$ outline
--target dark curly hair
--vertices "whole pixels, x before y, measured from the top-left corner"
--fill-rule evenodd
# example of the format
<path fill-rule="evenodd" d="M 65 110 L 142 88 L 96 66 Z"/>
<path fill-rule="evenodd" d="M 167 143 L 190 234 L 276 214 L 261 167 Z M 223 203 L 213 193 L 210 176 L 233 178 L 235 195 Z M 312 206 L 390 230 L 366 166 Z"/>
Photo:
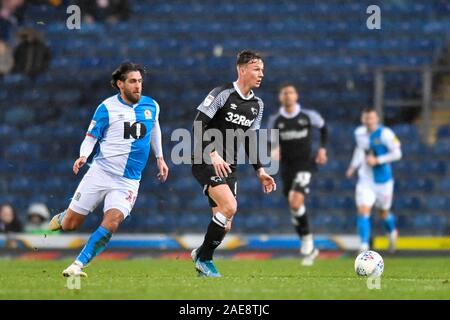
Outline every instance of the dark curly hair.
<path fill-rule="evenodd" d="M 111 76 L 111 80 L 110 82 L 112 87 L 118 90 L 119 90 L 119 86 L 118 88 L 117 83 L 118 80 L 125 81 L 128 73 L 134 71 L 139 71 L 140 73 L 143 78 L 145 74 L 145 70 L 141 65 L 130 62 L 123 62 L 118 68 L 114 70 Z"/>

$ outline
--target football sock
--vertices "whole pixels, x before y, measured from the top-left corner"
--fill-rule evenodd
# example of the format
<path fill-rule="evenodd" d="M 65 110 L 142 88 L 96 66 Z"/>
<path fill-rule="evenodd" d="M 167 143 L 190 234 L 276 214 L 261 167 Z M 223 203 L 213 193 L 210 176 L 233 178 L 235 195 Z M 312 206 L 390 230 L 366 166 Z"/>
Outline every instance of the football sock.
<path fill-rule="evenodd" d="M 300 238 L 301 237 L 310 234 L 310 229 L 308 215 L 306 209 L 304 205 L 303 205 L 297 210 L 291 210 L 292 218 L 292 222 Z"/>
<path fill-rule="evenodd" d="M 390 233 L 395 230 L 396 227 L 395 222 L 395 218 L 393 214 L 391 213 L 389 213 L 386 218 L 385 218 L 383 222 L 384 222 L 384 226 L 386 230 Z"/>
<path fill-rule="evenodd" d="M 306 255 L 307 255 L 312 253 L 314 249 L 314 243 L 313 236 L 312 234 L 308 234 L 301 237 L 301 254 Z"/>
<path fill-rule="evenodd" d="M 357 220 L 357 227 L 359 236 L 362 244 L 369 244 L 370 234 L 370 217 L 366 216 L 358 215 Z"/>
<path fill-rule="evenodd" d="M 210 223 L 209 223 L 207 231 L 202 244 L 199 250 L 199 257 L 200 261 L 212 260 L 214 251 L 221 243 L 226 234 L 225 229 L 228 219 L 218 211 L 213 217 Z"/>
<path fill-rule="evenodd" d="M 106 247 L 108 243 L 112 236 L 111 232 L 102 226 L 100 226 L 90 237 L 88 241 L 80 253 L 75 262 L 81 263 L 84 267 L 96 256 L 102 252 Z"/>

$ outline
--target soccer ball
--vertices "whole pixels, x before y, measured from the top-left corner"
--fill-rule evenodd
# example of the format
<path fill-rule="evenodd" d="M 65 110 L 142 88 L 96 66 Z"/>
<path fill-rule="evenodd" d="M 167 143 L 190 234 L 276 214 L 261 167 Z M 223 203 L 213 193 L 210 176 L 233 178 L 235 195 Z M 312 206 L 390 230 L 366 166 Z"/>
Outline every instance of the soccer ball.
<path fill-rule="evenodd" d="M 365 251 L 356 256 L 354 267 L 355 267 L 355 271 L 359 276 L 372 277 L 380 277 L 384 270 L 384 263 L 383 259 L 380 254 L 374 251 Z"/>

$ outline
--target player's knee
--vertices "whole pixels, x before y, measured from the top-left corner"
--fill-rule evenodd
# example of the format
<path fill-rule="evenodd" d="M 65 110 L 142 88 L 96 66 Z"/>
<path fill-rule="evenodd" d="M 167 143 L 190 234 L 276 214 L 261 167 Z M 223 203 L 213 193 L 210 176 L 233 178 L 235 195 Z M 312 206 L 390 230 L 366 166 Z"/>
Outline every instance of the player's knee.
<path fill-rule="evenodd" d="M 291 210 L 297 211 L 298 210 L 303 206 L 304 206 L 304 196 L 294 195 L 291 194 L 288 201 L 290 206 Z"/>
<path fill-rule="evenodd" d="M 61 227 L 63 231 L 73 231 L 77 229 L 78 225 L 78 223 L 73 219 L 71 219 L 67 217 L 68 218 L 63 219 L 62 224 L 61 222 Z"/>
<path fill-rule="evenodd" d="M 297 202 L 293 202 L 289 204 L 290 206 L 291 211 L 297 212 L 298 211 L 303 208 L 304 208 L 304 202 L 302 201 L 295 201 Z"/>
<path fill-rule="evenodd" d="M 120 225 L 120 221 L 119 220 L 109 219 L 110 220 L 103 221 L 102 224 L 103 227 L 112 233 L 115 233 L 118 229 Z"/>
<path fill-rule="evenodd" d="M 228 218 L 230 218 L 234 216 L 237 211 L 237 202 L 235 201 L 230 201 L 225 204 L 221 206 L 220 207 L 221 213 Z"/>
<path fill-rule="evenodd" d="M 358 214 L 359 216 L 368 217 L 370 216 L 370 211 L 364 210 L 358 210 Z"/>
<path fill-rule="evenodd" d="M 379 215 L 381 219 L 385 219 L 387 218 L 389 214 L 389 210 L 380 210 L 379 213 Z"/>

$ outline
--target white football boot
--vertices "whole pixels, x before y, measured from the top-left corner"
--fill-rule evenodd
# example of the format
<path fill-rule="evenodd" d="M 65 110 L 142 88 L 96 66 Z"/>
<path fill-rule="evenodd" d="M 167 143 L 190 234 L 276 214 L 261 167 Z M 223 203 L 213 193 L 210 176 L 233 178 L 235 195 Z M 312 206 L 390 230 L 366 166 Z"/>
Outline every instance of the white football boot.
<path fill-rule="evenodd" d="M 87 275 L 84 271 L 83 273 L 83 266 L 75 261 L 74 263 L 73 263 L 62 272 L 62 275 L 65 277 L 75 276 L 76 277 L 87 277 Z"/>
<path fill-rule="evenodd" d="M 394 229 L 389 235 L 389 249 L 388 249 L 390 253 L 395 253 L 397 245 L 398 234 L 398 230 L 396 229 Z"/>

